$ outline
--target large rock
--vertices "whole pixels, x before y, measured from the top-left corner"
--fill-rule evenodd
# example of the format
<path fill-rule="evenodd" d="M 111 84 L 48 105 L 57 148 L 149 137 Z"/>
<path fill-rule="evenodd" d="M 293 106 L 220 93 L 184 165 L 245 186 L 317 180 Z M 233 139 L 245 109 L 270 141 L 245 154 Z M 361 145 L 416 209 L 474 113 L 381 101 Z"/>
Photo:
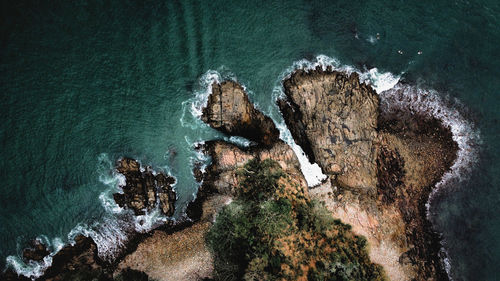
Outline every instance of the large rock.
<path fill-rule="evenodd" d="M 232 136 L 241 136 L 258 143 L 268 146 L 270 146 L 279 139 L 279 132 L 270 118 L 264 115 L 253 106 L 244 90 L 242 86 L 233 81 L 223 81 L 225 82 L 212 84 L 212 93 L 208 98 L 207 105 L 202 111 L 202 120 L 212 127 Z"/>
<path fill-rule="evenodd" d="M 150 211 L 159 204 L 163 213 L 168 216 L 172 216 L 175 210 L 174 205 L 176 198 L 175 192 L 173 191 L 172 186 L 175 182 L 175 179 L 163 173 L 153 173 L 152 167 L 146 167 L 145 171 L 141 171 L 140 165 L 136 160 L 128 158 L 119 159 L 116 170 L 126 177 L 126 185 L 122 187 L 123 193 L 117 193 L 113 194 L 114 199 L 119 206 L 132 209 L 136 215 L 140 215 L 145 214 L 145 211 Z"/>
<path fill-rule="evenodd" d="M 283 82 L 286 98 L 277 101 L 286 123 L 295 140 L 304 150 L 310 160 L 317 163 L 326 175 L 334 175 L 341 186 L 356 189 L 361 189 L 373 193 L 377 184 L 376 169 L 377 148 L 374 143 L 377 137 L 377 124 L 379 100 L 377 94 L 370 86 L 360 82 L 356 72 L 349 75 L 329 69 L 324 71 L 320 68 L 311 71 L 299 70 L 295 72 Z"/>
<path fill-rule="evenodd" d="M 439 120 L 405 111 L 404 107 L 397 113 L 380 112 L 379 99 L 372 87 L 359 82 L 357 73 L 349 74 L 318 68 L 310 71 L 298 70 L 283 82 L 286 97 L 278 101 L 281 112 L 296 142 L 303 148 L 310 160 L 318 163 L 336 186 L 329 186 L 330 182 L 310 192 L 314 198 L 324 201 L 335 217 L 352 225 L 354 231 L 366 237 L 370 245 L 370 255 L 373 261 L 383 265 L 391 280 L 447 280 L 446 274 L 441 264 L 439 254 L 440 242 L 426 218 L 425 204 L 433 187 L 450 167 L 456 158 L 457 144 L 453 141 L 450 129 L 443 126 Z"/>

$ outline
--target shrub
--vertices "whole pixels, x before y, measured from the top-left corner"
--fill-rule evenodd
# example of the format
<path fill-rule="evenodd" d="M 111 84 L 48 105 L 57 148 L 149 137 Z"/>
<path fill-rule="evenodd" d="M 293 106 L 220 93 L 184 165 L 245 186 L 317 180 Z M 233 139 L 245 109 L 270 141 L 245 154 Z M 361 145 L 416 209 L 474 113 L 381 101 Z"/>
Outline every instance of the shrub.
<path fill-rule="evenodd" d="M 215 259 L 215 279 L 220 280 L 274 280 L 278 279 L 295 280 L 301 277 L 313 280 L 385 280 L 385 276 L 380 266 L 371 263 L 366 250 L 366 239 L 353 234 L 349 225 L 343 224 L 340 220 L 334 219 L 324 205 L 308 199 L 307 194 L 295 183 L 290 182 L 277 163 L 271 160 L 251 160 L 239 172 L 241 190 L 239 198 L 223 208 L 206 237 Z"/>

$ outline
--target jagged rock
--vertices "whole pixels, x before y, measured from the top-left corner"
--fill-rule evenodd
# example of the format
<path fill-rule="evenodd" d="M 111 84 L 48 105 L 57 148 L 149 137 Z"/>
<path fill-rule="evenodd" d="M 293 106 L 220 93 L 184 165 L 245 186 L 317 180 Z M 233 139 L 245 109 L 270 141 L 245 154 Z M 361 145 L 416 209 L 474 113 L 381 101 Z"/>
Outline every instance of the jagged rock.
<path fill-rule="evenodd" d="M 98 259 L 97 246 L 91 238 L 80 235 L 74 238 L 76 239 L 74 245 L 69 245 L 60 250 L 53 258 L 52 266 L 47 269 L 41 279 L 49 281 L 78 280 L 112 280 L 112 276 L 106 269 L 102 260 Z"/>
<path fill-rule="evenodd" d="M 329 69 L 324 71 L 319 67 L 315 70 L 308 71 L 298 70 L 283 82 L 286 98 L 279 100 L 278 104 L 286 122 L 295 140 L 304 150 L 311 161 L 318 163 L 325 174 L 335 175 L 338 183 L 342 186 L 362 190 L 374 193 L 377 182 L 376 175 L 376 162 L 377 148 L 374 143 L 377 136 L 377 125 L 379 100 L 377 94 L 370 86 L 360 82 L 356 72 L 349 75 Z"/>
<path fill-rule="evenodd" d="M 371 87 L 360 82 L 357 73 L 349 75 L 330 69 L 323 70 L 319 67 L 311 71 L 298 70 L 283 82 L 286 97 L 278 101 L 281 112 L 296 142 L 303 148 L 310 160 L 315 161 L 330 178 L 341 187 L 335 196 L 330 196 L 331 187 L 312 193 L 323 194 L 317 198 L 325 202 L 335 216 L 352 225 L 354 231 L 366 236 L 371 246 L 371 255 L 375 262 L 380 262 L 384 267 L 393 280 L 446 280 L 446 275 L 439 260 L 439 237 L 435 234 L 426 218 L 425 204 L 432 189 L 452 164 L 456 156 L 457 146 L 449 129 L 444 127 L 438 120 L 401 111 L 390 115 L 379 111 L 379 97 Z"/>
<path fill-rule="evenodd" d="M 165 215 L 170 216 L 174 214 L 175 208 L 174 204 L 176 199 L 175 193 L 172 189 L 172 185 L 175 183 L 175 179 L 162 173 L 154 174 L 152 168 L 148 167 L 141 173 L 140 165 L 136 160 L 128 158 L 124 158 L 118 161 L 117 167 L 117 171 L 125 176 L 126 180 L 126 185 L 122 187 L 123 193 L 117 193 L 113 194 L 114 199 L 117 204 L 122 207 L 126 207 L 132 209 L 136 215 L 140 215 L 144 214 L 146 210 L 149 211 L 156 207 L 159 203 L 162 211 Z"/>
<path fill-rule="evenodd" d="M 164 214 L 172 215 L 175 210 L 175 206 L 174 206 L 176 195 L 174 191 L 172 190 L 171 185 L 175 183 L 175 179 L 172 177 L 168 177 L 161 173 L 156 176 L 157 185 L 158 189 L 158 199 L 160 203 L 161 209 Z"/>
<path fill-rule="evenodd" d="M 30 246 L 27 248 L 23 250 L 23 259 L 26 261 L 31 261 L 29 260 L 36 261 L 42 261 L 45 257 L 49 255 L 50 253 L 44 244 L 42 244 L 40 240 L 36 239 L 35 239 L 30 242 Z"/>
<path fill-rule="evenodd" d="M 212 93 L 208 98 L 207 105 L 202 111 L 202 120 L 212 127 L 232 136 L 241 136 L 255 142 L 260 143 L 266 146 L 270 146 L 279 139 L 279 132 L 270 118 L 264 115 L 253 106 L 244 90 L 242 86 L 233 81 L 223 81 L 225 82 L 212 84 Z"/>

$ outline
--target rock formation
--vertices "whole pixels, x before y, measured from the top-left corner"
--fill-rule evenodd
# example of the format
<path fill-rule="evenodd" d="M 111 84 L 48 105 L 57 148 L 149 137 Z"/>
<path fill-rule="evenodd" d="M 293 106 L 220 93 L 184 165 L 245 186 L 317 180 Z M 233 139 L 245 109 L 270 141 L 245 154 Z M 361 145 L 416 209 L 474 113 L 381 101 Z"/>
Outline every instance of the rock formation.
<path fill-rule="evenodd" d="M 283 114 L 286 123 L 297 143 L 303 147 L 310 160 L 319 164 L 325 174 L 334 175 L 339 185 L 352 188 L 363 189 L 368 192 L 376 186 L 376 160 L 377 147 L 373 144 L 377 137 L 378 97 L 372 88 L 364 84 L 360 84 L 357 73 L 349 75 L 340 72 L 326 71 L 314 71 L 310 73 L 303 70 L 299 70 L 283 83 L 287 99 L 278 100 L 278 104 Z"/>
<path fill-rule="evenodd" d="M 426 219 L 425 204 L 432 188 L 452 164 L 456 156 L 457 146 L 453 141 L 449 129 L 443 127 L 439 121 L 423 116 L 404 114 L 404 109 L 396 116 L 379 111 L 379 99 L 376 93 L 370 86 L 360 82 L 356 72 L 349 75 L 329 69 L 324 70 L 319 67 L 311 71 L 298 70 L 283 82 L 286 97 L 277 102 L 294 138 L 302 147 L 310 159 L 316 162 L 332 181 L 312 192 L 312 196 L 324 201 L 335 216 L 352 225 L 354 231 L 367 237 L 370 245 L 372 261 L 382 264 L 392 280 L 442 280 L 447 278 L 439 259 L 439 237 L 432 231 L 430 223 Z"/>
<path fill-rule="evenodd" d="M 36 239 L 35 239 L 30 242 L 30 246 L 27 248 L 23 250 L 23 254 L 22 255 L 24 260 L 27 261 L 31 261 L 29 260 L 36 261 L 41 261 L 43 260 L 45 256 L 49 255 L 50 253 L 46 247 L 40 240 Z"/>
<path fill-rule="evenodd" d="M 212 93 L 208 98 L 207 105 L 203 110 L 202 120 L 212 127 L 232 136 L 241 136 L 258 143 L 269 146 L 279 139 L 279 132 L 276 128 L 272 120 L 258 111 L 250 101 L 242 86 L 233 81 L 223 81 L 225 82 L 212 84 Z"/>
<path fill-rule="evenodd" d="M 79 235 L 79 236 L 75 237 L 74 245 L 67 246 L 60 250 L 53 258 L 52 266 L 48 268 L 43 277 L 43 280 L 52 280 L 56 281 L 61 280 L 70 280 L 79 278 L 99 278 L 103 279 L 110 276 L 103 266 L 104 263 L 99 258 L 97 254 L 97 246 L 91 238 Z"/>
<path fill-rule="evenodd" d="M 128 158 L 124 158 L 118 161 L 117 171 L 126 177 L 126 185 L 122 187 L 123 193 L 117 193 L 113 194 L 114 199 L 120 207 L 126 207 L 132 209 L 136 215 L 141 215 L 153 209 L 159 204 L 162 211 L 165 215 L 170 216 L 174 214 L 175 208 L 174 204 L 176 199 L 175 193 L 172 189 L 172 185 L 176 182 L 174 178 L 161 173 L 154 174 L 151 167 L 146 167 L 145 171 L 141 171 L 139 163 L 135 160 Z"/>
<path fill-rule="evenodd" d="M 121 274 L 143 275 L 135 270 L 143 271 L 159 280 L 184 280 L 212 278 L 213 258 L 207 248 L 204 237 L 214 221 L 217 213 L 238 194 L 239 177 L 236 172 L 250 159 L 274 159 L 294 183 L 312 197 L 323 201 L 334 216 L 351 225 L 354 232 L 367 238 L 371 260 L 383 266 L 390 280 L 447 280 L 439 258 L 439 237 L 432 231 L 430 223 L 426 219 L 425 204 L 434 185 L 451 166 L 456 157 L 457 145 L 451 138 L 451 132 L 437 120 L 422 116 L 408 114 L 404 111 L 389 114 L 380 111 L 378 96 L 370 86 L 359 82 L 357 74 L 348 74 L 318 68 L 310 71 L 298 70 L 283 81 L 285 97 L 277 102 L 295 141 L 302 147 L 311 161 L 318 163 L 330 180 L 308 191 L 297 157 L 289 146 L 279 139 L 279 133 L 271 119 L 254 108 L 242 87 L 232 80 L 214 84 L 201 120 L 225 134 L 242 136 L 254 142 L 252 146 L 244 148 L 219 140 L 206 142 L 196 148 L 211 156 L 212 162 L 203 172 L 200 165 L 195 165 L 194 176 L 201 184 L 196 200 L 188 205 L 186 212 L 189 219 L 175 226 L 169 225 L 145 235 L 141 234 L 123 256 L 114 264 L 107 264 L 98 258 L 96 245 L 91 239 L 81 236 L 54 256 L 53 264 L 41 279 L 46 280 L 63 280 L 68 277 L 83 276 L 107 280 Z M 120 206 L 132 209 L 137 216 L 159 205 L 166 216 L 174 213 L 175 194 L 172 190 L 173 178 L 161 173 L 155 174 L 149 166 L 142 171 L 138 162 L 125 157 L 117 163 L 117 171 L 126 177 L 123 193 L 114 194 L 114 199 Z M 24 253 L 27 259 L 39 260 L 44 253 L 42 247 L 35 245 Z M 7 270 L 2 276 L 5 280 L 26 280 Z"/>

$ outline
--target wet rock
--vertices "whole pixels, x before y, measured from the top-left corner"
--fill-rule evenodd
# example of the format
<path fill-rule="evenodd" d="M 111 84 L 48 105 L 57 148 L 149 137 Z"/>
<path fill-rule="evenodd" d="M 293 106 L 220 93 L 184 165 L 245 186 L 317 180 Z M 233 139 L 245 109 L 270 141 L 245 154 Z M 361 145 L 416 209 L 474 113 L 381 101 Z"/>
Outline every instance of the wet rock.
<path fill-rule="evenodd" d="M 266 146 L 270 146 L 279 139 L 279 132 L 270 118 L 264 115 L 253 106 L 244 90 L 242 86 L 233 81 L 223 81 L 225 82 L 212 84 L 212 92 L 208 99 L 207 105 L 202 111 L 202 120 L 212 127 L 232 136 L 241 136 Z"/>
<path fill-rule="evenodd" d="M 45 257 L 49 255 L 50 253 L 46 247 L 40 240 L 36 239 L 35 239 L 30 242 L 30 246 L 23 251 L 23 259 L 26 261 L 31 261 L 29 260 L 36 261 L 42 261 Z"/>
<path fill-rule="evenodd" d="M 175 208 L 174 204 L 176 200 L 176 195 L 171 186 L 176 182 L 174 178 L 161 173 L 154 174 L 153 170 L 149 166 L 145 170 L 141 172 L 140 165 L 136 160 L 128 158 L 124 158 L 118 161 L 116 170 L 120 173 L 125 176 L 126 182 L 125 186 L 122 186 L 123 193 L 117 193 L 113 194 L 114 200 L 120 207 L 124 207 L 132 209 L 136 215 L 143 215 L 146 211 L 150 211 L 159 204 L 160 208 L 165 215 L 170 216 L 174 214 Z"/>
<path fill-rule="evenodd" d="M 80 235 L 74 238 L 76 239 L 74 245 L 69 245 L 60 250 L 53 258 L 52 266 L 47 269 L 41 280 L 51 280 L 55 281 L 64 280 L 112 280 L 112 276 L 106 269 L 103 261 L 98 258 L 97 246 L 91 238 Z"/>
<path fill-rule="evenodd" d="M 456 156 L 457 144 L 453 141 L 451 131 L 437 120 L 405 111 L 387 113 L 380 112 L 378 96 L 371 87 L 360 82 L 357 74 L 349 74 L 318 68 L 309 71 L 298 70 L 283 82 L 285 97 L 277 102 L 295 141 L 303 148 L 310 161 L 316 161 L 334 184 L 339 186 L 337 200 L 326 199 L 334 215 L 351 224 L 355 230 L 366 235 L 371 244 L 374 260 L 386 266 L 390 277 L 397 280 L 447 280 L 446 274 L 439 260 L 439 237 L 435 234 L 426 218 L 425 204 L 433 187 L 451 166 Z M 385 253 L 387 245 L 391 245 L 393 254 L 390 263 Z"/>

